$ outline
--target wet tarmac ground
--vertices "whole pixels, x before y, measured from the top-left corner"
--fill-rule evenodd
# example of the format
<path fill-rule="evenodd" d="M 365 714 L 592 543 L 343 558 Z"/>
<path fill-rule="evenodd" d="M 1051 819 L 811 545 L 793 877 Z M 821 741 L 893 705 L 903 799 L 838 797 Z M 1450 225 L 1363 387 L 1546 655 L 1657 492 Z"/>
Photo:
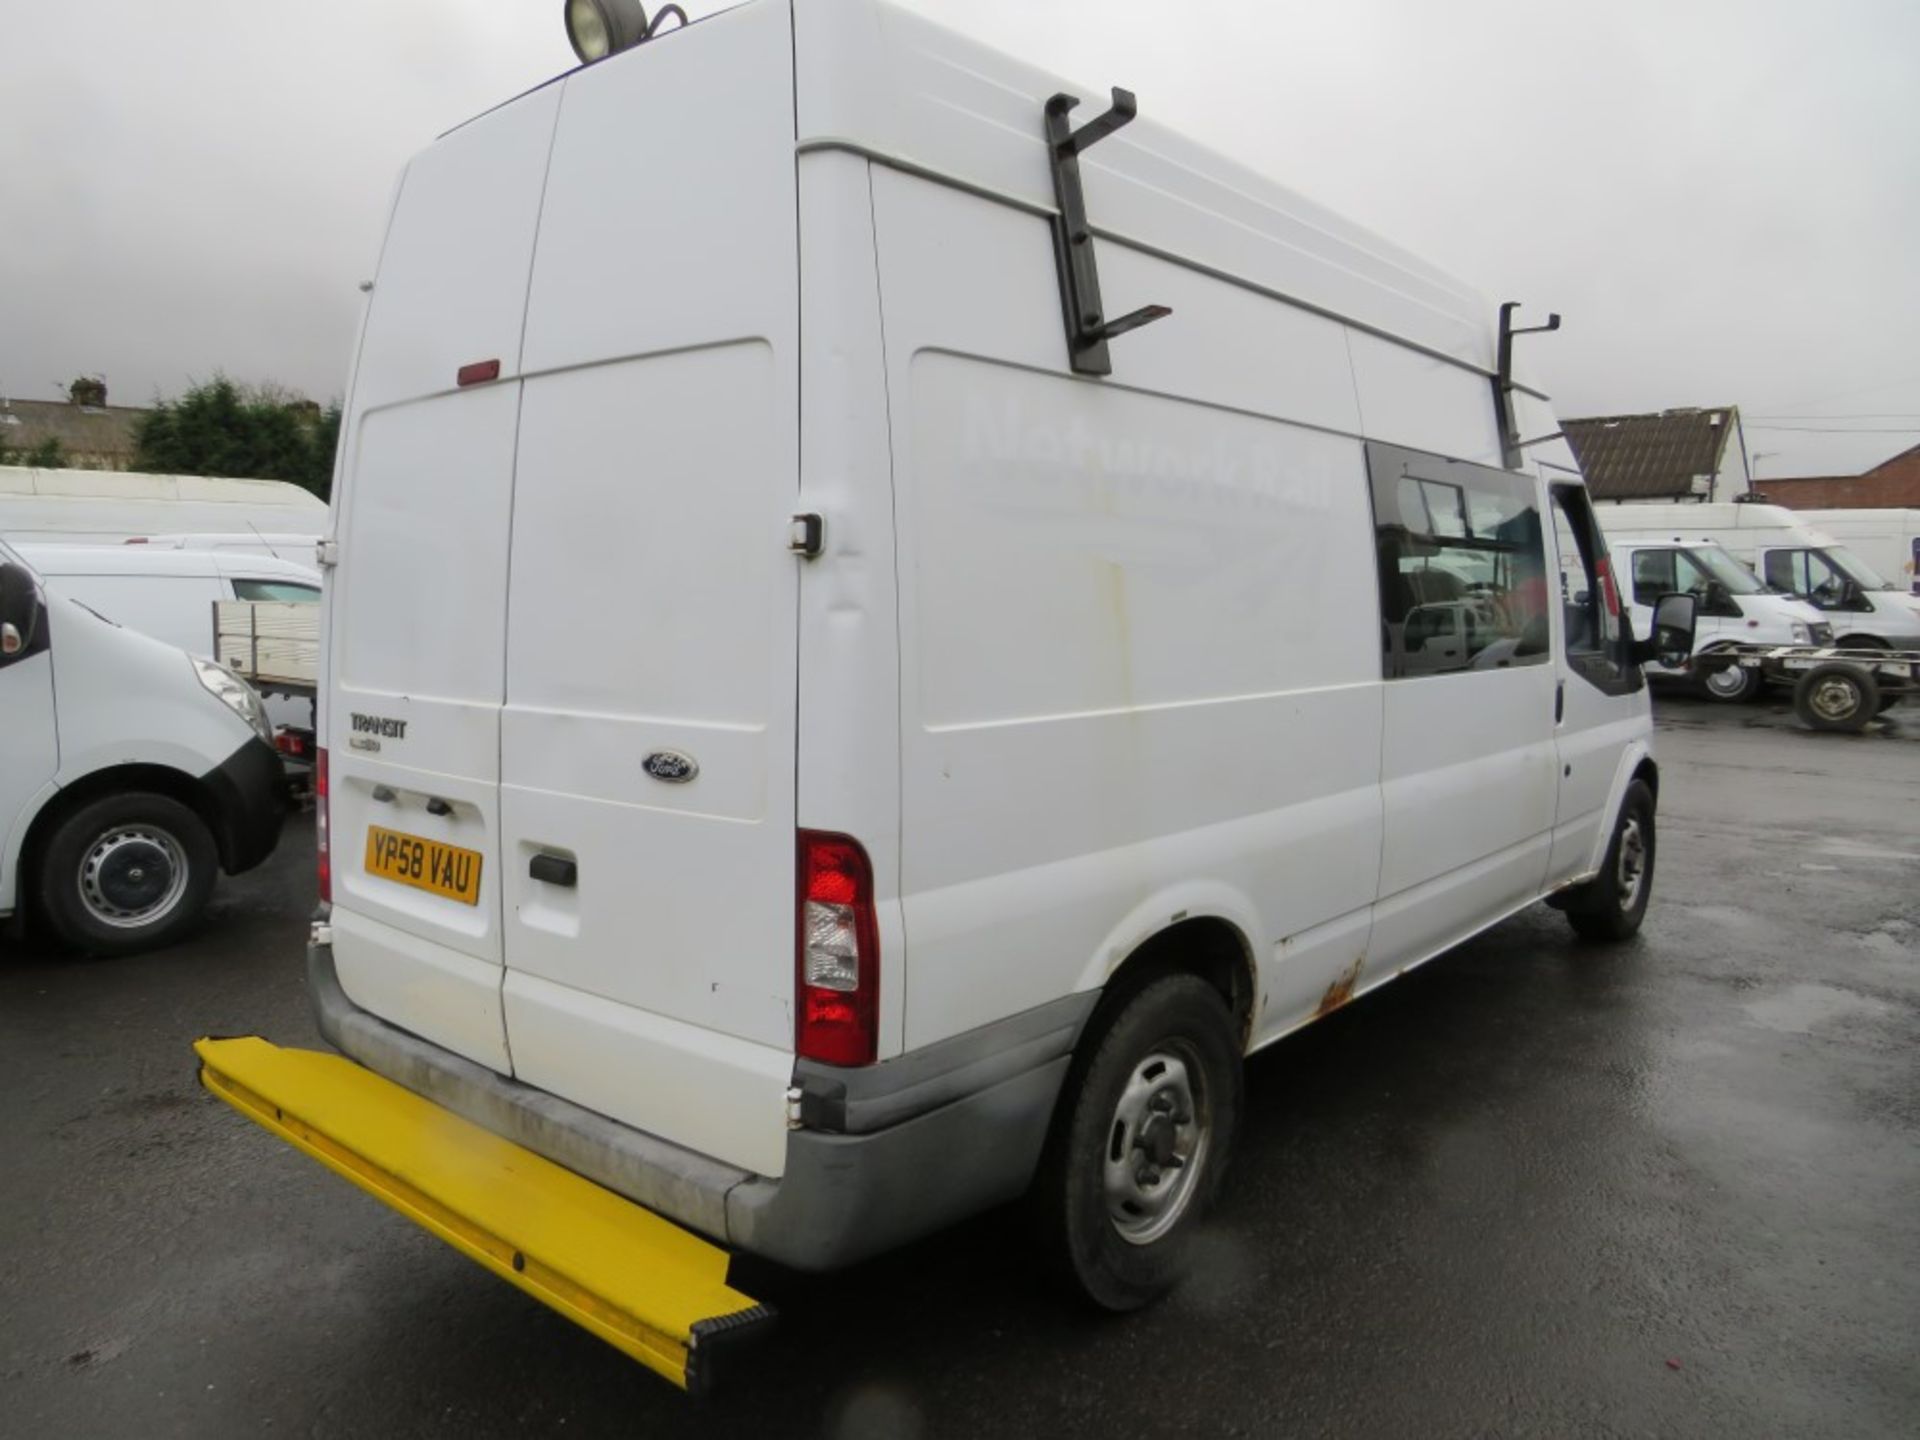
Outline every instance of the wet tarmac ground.
<path fill-rule="evenodd" d="M 1662 705 L 1660 846 L 1654 904 L 1640 941 L 1617 951 L 1577 945 L 1559 915 L 1537 907 L 1253 1060 L 1235 1171 L 1188 1285 L 1162 1306 L 1130 1318 L 1092 1317 L 1039 1280 L 1012 1217 L 996 1214 L 845 1275 L 814 1280 L 750 1268 L 743 1287 L 780 1307 L 781 1325 L 712 1399 L 697 1405 L 219 1105 L 196 1087 L 189 1044 L 197 1034 L 260 1032 L 281 1043 L 316 1044 L 300 981 L 312 848 L 300 821 L 264 870 L 225 885 L 199 938 L 138 960 L 92 962 L 0 949 L 0 1436 L 794 1435 L 1915 1436 L 1920 1426 L 1920 712 L 1861 738 L 1799 732 L 1780 708 Z"/>

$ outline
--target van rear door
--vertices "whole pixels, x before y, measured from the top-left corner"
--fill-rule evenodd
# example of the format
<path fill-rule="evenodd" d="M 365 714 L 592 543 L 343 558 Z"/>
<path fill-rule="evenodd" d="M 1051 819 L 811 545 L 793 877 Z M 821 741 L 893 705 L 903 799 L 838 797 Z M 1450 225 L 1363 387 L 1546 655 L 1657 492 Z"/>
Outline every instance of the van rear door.
<path fill-rule="evenodd" d="M 785 544 L 798 486 L 798 292 L 790 8 L 768 4 L 740 7 L 573 74 L 566 82 L 546 189 L 529 299 L 512 545 L 505 707 L 501 740 L 506 1027 L 517 1078 L 604 1114 L 762 1175 L 782 1173 L 793 1046 L 797 563 Z"/>
<path fill-rule="evenodd" d="M 330 593 L 327 717 L 330 768 L 334 956 L 341 984 L 354 1001 L 397 1025 L 503 1073 L 510 1069 L 502 1018 L 498 785 L 509 523 L 520 386 L 517 375 L 539 200 L 560 97 L 550 86 L 455 131 L 414 161 L 402 179 L 365 325 L 343 445 L 347 447 L 335 512 L 340 561 Z"/>

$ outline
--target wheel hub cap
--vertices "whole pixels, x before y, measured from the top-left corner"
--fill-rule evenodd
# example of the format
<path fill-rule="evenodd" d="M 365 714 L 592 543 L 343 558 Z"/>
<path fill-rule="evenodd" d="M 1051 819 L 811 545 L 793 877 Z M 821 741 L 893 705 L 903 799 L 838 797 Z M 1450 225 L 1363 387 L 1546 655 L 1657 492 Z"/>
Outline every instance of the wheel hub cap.
<path fill-rule="evenodd" d="M 81 899 L 91 917 L 114 928 L 131 928 L 150 924 L 166 916 L 178 903 L 186 888 L 187 868 L 182 848 L 172 835 L 154 826 L 119 828 L 98 837 L 83 858 L 78 879 Z"/>
<path fill-rule="evenodd" d="M 1210 1129 L 1205 1096 L 1194 1078 L 1201 1073 L 1197 1058 L 1180 1053 L 1184 1046 L 1167 1045 L 1146 1057 L 1135 1067 L 1117 1103 L 1109 1130 L 1103 1177 L 1110 1219 L 1121 1238 L 1133 1244 L 1147 1245 L 1167 1233 L 1180 1218 L 1194 1194 L 1207 1152 Z"/>
<path fill-rule="evenodd" d="M 1645 835 L 1638 818 L 1629 818 L 1622 831 L 1618 867 L 1618 892 L 1622 910 L 1631 910 L 1637 900 L 1646 871 L 1647 859 Z"/>

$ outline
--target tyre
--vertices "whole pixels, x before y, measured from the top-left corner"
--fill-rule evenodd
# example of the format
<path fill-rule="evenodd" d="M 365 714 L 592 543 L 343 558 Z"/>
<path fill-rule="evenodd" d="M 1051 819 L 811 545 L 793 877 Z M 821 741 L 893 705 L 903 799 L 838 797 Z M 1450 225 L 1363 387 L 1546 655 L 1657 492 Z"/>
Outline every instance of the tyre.
<path fill-rule="evenodd" d="M 1627 787 L 1601 872 L 1595 878 L 1569 894 L 1563 908 L 1574 931 L 1585 939 L 1615 943 L 1629 939 L 1639 930 L 1650 899 L 1656 856 L 1655 810 L 1652 793 L 1643 781 L 1633 780 Z"/>
<path fill-rule="evenodd" d="M 1799 718 L 1812 729 L 1824 731 L 1859 732 L 1879 712 L 1881 699 L 1877 681 L 1869 670 L 1845 662 L 1833 661 L 1814 666 L 1802 676 L 1795 688 L 1794 707 Z"/>
<path fill-rule="evenodd" d="M 194 811 L 167 796 L 146 792 L 128 792 L 95 799 L 58 821 L 41 851 L 37 876 L 39 912 L 60 941 L 72 949 L 95 955 L 125 955 L 167 944 L 185 934 L 197 921 L 214 884 L 218 860 L 214 840 Z"/>
<path fill-rule="evenodd" d="M 1726 665 L 1712 670 L 1703 675 L 1700 681 L 1701 692 L 1708 698 L 1723 703 L 1743 703 L 1758 697 L 1763 687 L 1763 681 L 1759 668 L 1737 665 Z"/>
<path fill-rule="evenodd" d="M 1224 1175 L 1242 1106 L 1242 1063 L 1234 1019 L 1218 991 L 1195 975 L 1175 974 L 1151 982 L 1119 1007 L 1099 1034 L 1084 1041 L 1070 1071 L 1030 1201 L 1048 1257 L 1084 1297 L 1110 1311 L 1134 1310 L 1172 1289 L 1182 1271 L 1190 1237 L 1215 1198 Z"/>

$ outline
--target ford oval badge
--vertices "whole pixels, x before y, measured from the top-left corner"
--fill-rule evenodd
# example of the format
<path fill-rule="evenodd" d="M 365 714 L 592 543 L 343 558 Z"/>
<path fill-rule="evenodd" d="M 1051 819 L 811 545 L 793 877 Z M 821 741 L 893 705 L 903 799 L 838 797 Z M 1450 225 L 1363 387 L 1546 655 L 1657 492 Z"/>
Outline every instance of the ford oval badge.
<path fill-rule="evenodd" d="M 693 779 L 698 773 L 698 764 L 691 756 L 672 750 L 661 750 L 649 754 L 643 762 L 643 767 L 649 775 L 659 780 L 671 783 L 684 783 Z"/>

